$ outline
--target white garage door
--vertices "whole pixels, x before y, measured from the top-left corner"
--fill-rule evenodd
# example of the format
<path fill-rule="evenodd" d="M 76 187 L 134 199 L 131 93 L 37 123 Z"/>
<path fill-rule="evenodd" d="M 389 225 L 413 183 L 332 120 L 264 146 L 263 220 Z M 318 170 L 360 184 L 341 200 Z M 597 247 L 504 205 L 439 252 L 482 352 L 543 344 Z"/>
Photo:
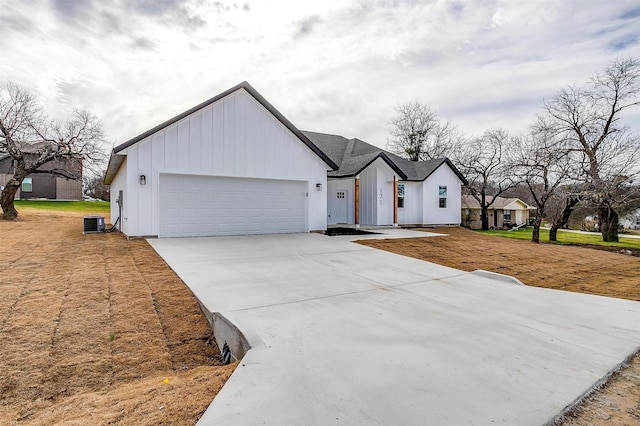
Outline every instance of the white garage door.
<path fill-rule="evenodd" d="M 206 236 L 306 232 L 306 182 L 294 181 L 163 174 L 160 178 L 159 195 L 159 237 Z"/>

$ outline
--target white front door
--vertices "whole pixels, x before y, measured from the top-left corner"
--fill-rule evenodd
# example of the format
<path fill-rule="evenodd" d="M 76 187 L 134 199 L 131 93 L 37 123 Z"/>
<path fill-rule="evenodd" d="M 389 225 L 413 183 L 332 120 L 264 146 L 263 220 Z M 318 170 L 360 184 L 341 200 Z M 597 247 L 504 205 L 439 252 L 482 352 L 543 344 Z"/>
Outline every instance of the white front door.
<path fill-rule="evenodd" d="M 342 189 L 334 191 L 331 206 L 332 204 L 330 223 L 334 224 L 343 223 L 347 223 L 347 215 L 348 211 L 347 206 L 347 190 Z"/>

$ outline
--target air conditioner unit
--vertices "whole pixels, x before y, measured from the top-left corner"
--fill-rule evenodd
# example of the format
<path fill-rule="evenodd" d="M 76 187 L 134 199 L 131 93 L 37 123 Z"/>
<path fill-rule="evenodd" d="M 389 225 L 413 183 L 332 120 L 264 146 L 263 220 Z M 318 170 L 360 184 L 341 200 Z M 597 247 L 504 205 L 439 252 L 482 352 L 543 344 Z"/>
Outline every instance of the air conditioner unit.
<path fill-rule="evenodd" d="M 90 233 L 98 233 L 105 232 L 105 217 L 101 216 L 88 216 L 84 218 L 84 227 L 83 234 Z"/>

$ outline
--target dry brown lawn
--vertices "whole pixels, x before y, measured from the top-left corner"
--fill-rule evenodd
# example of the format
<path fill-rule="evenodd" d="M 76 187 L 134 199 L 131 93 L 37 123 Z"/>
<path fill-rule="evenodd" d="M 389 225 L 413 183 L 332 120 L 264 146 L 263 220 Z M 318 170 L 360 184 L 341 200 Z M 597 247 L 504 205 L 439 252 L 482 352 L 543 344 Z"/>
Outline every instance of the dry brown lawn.
<path fill-rule="evenodd" d="M 449 237 L 435 237 L 411 239 L 366 240 L 359 243 L 369 246 L 467 271 L 482 269 L 514 276 L 528 285 L 640 301 L 640 258 L 596 249 L 552 244 L 538 244 L 477 233 L 463 228 L 440 228 L 426 230 L 447 234 Z M 585 402 L 560 423 L 566 426 L 607 425 L 640 425 L 640 354 L 635 354 L 628 367 L 613 375 L 603 388 L 589 396 Z"/>
<path fill-rule="evenodd" d="M 477 233 L 464 228 L 455 227 L 426 230 L 449 234 L 446 238 L 390 240 L 370 240 L 362 242 L 362 244 L 466 271 L 481 269 L 514 276 L 528 285 L 640 301 L 640 258 L 622 254 L 587 248 L 554 244 L 534 244 L 530 242 Z"/>
<path fill-rule="evenodd" d="M 47 424 L 74 424 L 189 425 L 194 424 L 233 371 L 234 366 L 223 366 L 207 322 L 192 294 L 144 240 L 127 240 L 119 233 L 82 235 L 82 214 L 23 210 L 17 222 L 0 222 L 0 424 L 38 425 Z M 483 235 L 456 228 L 447 228 L 448 237 L 401 240 L 367 241 L 363 244 L 466 270 L 485 269 L 516 276 L 528 284 L 640 300 L 640 258 L 575 247 L 540 245 Z M 640 423 L 640 358 L 636 356 L 629 367 L 614 376 L 602 391 L 595 393 L 565 424 L 631 425 Z"/>
<path fill-rule="evenodd" d="M 30 211 L 24 210 L 17 222 L 0 222 L 0 424 L 72 424 L 191 425 L 195 423 L 230 375 L 234 367 L 222 365 L 219 351 L 212 339 L 212 334 L 195 298 L 181 281 L 143 239 L 127 241 L 120 233 L 82 235 L 82 214 Z"/>

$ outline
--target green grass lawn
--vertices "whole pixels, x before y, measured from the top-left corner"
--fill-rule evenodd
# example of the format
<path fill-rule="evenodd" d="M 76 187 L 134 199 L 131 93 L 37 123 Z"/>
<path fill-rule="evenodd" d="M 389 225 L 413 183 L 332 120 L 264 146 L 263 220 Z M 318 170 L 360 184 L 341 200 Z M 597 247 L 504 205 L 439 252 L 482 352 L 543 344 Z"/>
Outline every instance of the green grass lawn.
<path fill-rule="evenodd" d="M 559 230 L 557 237 L 557 244 L 583 244 L 598 245 L 614 247 L 640 249 L 640 239 L 626 238 L 622 235 L 619 236 L 620 242 L 616 243 L 604 242 L 599 234 L 582 234 L 563 230 Z M 531 240 L 533 229 L 532 227 L 511 231 L 505 230 L 476 231 L 490 235 L 495 235 L 508 238 L 527 240 Z M 540 228 L 540 242 L 549 242 L 549 229 Z"/>
<path fill-rule="evenodd" d="M 18 211 L 22 208 L 29 208 L 56 211 L 71 211 L 80 212 L 103 213 L 109 213 L 110 203 L 103 201 L 65 201 L 43 200 L 17 200 L 13 203 Z"/>

